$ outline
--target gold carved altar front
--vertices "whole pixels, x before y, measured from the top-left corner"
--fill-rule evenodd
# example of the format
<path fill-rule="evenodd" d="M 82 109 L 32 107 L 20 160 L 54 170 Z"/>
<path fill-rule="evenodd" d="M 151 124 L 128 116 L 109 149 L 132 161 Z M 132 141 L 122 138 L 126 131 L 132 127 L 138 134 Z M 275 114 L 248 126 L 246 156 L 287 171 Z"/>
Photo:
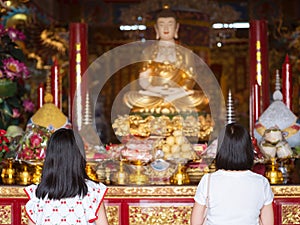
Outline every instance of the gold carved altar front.
<path fill-rule="evenodd" d="M 193 185 L 187 186 L 167 186 L 108 186 L 109 189 L 105 198 L 105 204 L 110 225 L 138 225 L 142 224 L 153 225 L 188 225 L 193 204 L 193 197 L 197 187 Z M 272 185 L 272 189 L 275 195 L 273 206 L 274 206 L 275 225 L 293 225 L 300 224 L 300 186 L 296 185 Z M 23 190 L 23 186 L 0 186 L 0 225 L 23 225 L 27 224 L 27 219 L 24 206 L 27 202 L 27 198 Z"/>

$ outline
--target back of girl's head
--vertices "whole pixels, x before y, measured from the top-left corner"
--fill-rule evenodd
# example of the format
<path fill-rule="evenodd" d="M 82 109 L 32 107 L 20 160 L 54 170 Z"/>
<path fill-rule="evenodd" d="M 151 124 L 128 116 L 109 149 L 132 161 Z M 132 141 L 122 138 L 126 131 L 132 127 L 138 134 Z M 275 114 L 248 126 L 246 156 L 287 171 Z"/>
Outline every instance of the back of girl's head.
<path fill-rule="evenodd" d="M 86 163 L 83 152 L 84 152 L 82 142 L 79 135 L 76 135 L 73 130 L 62 128 L 55 131 L 51 136 L 47 145 L 45 161 L 43 166 L 43 170 L 41 182 L 38 186 L 36 196 L 42 198 L 44 198 L 47 194 L 49 199 L 60 199 L 80 195 L 84 196 L 87 192 L 87 187 L 85 183 L 87 176 L 85 170 Z"/>
<path fill-rule="evenodd" d="M 253 147 L 250 135 L 246 128 L 239 124 L 235 123 L 232 123 L 227 125 L 220 133 L 218 140 L 218 149 L 216 157 L 216 166 L 218 169 L 233 170 L 249 170 L 253 167 L 254 155 Z"/>
<path fill-rule="evenodd" d="M 81 163 L 82 159 L 84 159 L 84 153 L 82 140 L 78 134 L 76 133 L 71 129 L 62 128 L 57 130 L 52 134 L 48 143 L 46 155 L 46 159 L 50 159 L 54 161 L 61 161 L 62 159 L 65 161 L 75 160 L 77 162 Z M 63 156 L 65 157 L 60 157 Z"/>

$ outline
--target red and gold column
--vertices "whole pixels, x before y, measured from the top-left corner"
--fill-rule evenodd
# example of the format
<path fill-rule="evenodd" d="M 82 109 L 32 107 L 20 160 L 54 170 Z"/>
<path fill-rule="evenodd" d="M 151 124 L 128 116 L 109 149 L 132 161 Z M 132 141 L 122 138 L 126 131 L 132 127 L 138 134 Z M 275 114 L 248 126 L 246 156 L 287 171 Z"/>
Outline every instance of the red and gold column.
<path fill-rule="evenodd" d="M 253 135 L 253 131 L 255 123 L 259 118 L 262 112 L 268 107 L 270 103 L 269 90 L 269 82 L 268 59 L 268 50 L 267 27 L 267 22 L 264 20 L 254 20 L 250 22 L 249 42 L 250 60 L 250 100 L 249 104 L 250 108 L 250 113 L 249 117 L 250 121 L 250 130 Z"/>
<path fill-rule="evenodd" d="M 70 34 L 69 41 L 69 83 L 70 87 L 69 102 L 69 117 L 72 124 L 76 124 L 80 129 L 82 121 L 82 109 L 84 97 L 82 95 L 84 88 L 82 84 L 82 77 L 87 68 L 88 64 L 88 45 L 87 47 L 88 29 L 87 24 L 83 23 L 71 23 L 69 30 Z"/>
<path fill-rule="evenodd" d="M 283 101 L 286 105 L 288 109 L 290 109 L 292 112 L 292 91 L 293 93 L 292 86 L 292 71 L 288 55 L 286 55 L 285 60 L 282 66 L 282 87 Z"/>

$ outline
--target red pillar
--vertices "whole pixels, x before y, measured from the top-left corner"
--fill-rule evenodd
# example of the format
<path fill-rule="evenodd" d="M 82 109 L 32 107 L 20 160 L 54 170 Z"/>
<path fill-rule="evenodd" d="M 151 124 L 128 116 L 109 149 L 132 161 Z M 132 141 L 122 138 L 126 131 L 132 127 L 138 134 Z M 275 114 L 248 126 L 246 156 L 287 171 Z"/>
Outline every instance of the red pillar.
<path fill-rule="evenodd" d="M 76 124 L 80 129 L 82 121 L 82 111 L 84 99 L 84 96 L 82 96 L 83 91 L 82 82 L 82 76 L 86 70 L 88 65 L 88 49 L 87 45 L 88 33 L 88 29 L 87 24 L 83 23 L 71 23 L 69 29 L 70 34 L 69 35 L 69 83 L 70 87 L 69 102 L 69 117 L 72 124 Z M 76 96 L 74 95 L 76 91 Z"/>
<path fill-rule="evenodd" d="M 290 64 L 288 55 L 287 54 L 284 62 L 282 66 L 282 87 L 283 101 L 290 110 L 292 111 L 292 73 L 291 66 Z"/>
<path fill-rule="evenodd" d="M 268 59 L 268 49 L 267 26 L 267 22 L 264 20 L 254 20 L 250 22 L 249 42 L 250 62 L 250 100 L 249 104 L 250 108 L 250 113 L 249 117 L 250 121 L 250 129 L 253 136 L 253 131 L 255 123 L 259 118 L 262 112 L 268 107 L 270 103 L 269 82 Z"/>

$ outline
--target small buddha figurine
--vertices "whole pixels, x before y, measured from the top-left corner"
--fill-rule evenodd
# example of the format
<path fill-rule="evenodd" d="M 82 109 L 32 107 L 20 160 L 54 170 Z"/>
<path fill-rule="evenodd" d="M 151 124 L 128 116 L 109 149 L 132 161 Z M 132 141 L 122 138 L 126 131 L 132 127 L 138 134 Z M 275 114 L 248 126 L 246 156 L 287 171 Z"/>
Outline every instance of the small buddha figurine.
<path fill-rule="evenodd" d="M 176 40 L 178 37 L 179 24 L 176 19 L 175 13 L 168 8 L 161 10 L 157 15 L 155 27 L 157 42 L 144 50 L 144 56 L 146 61 L 139 76 L 139 84 L 142 88 L 142 90 L 129 92 L 125 94 L 124 101 L 128 107 L 132 109 L 132 112 L 146 112 L 164 114 L 186 111 L 195 111 L 195 108 L 201 105 L 208 105 L 208 100 L 201 90 L 193 90 L 195 84 L 194 77 L 193 61 L 194 54 L 190 51 L 176 44 Z"/>

